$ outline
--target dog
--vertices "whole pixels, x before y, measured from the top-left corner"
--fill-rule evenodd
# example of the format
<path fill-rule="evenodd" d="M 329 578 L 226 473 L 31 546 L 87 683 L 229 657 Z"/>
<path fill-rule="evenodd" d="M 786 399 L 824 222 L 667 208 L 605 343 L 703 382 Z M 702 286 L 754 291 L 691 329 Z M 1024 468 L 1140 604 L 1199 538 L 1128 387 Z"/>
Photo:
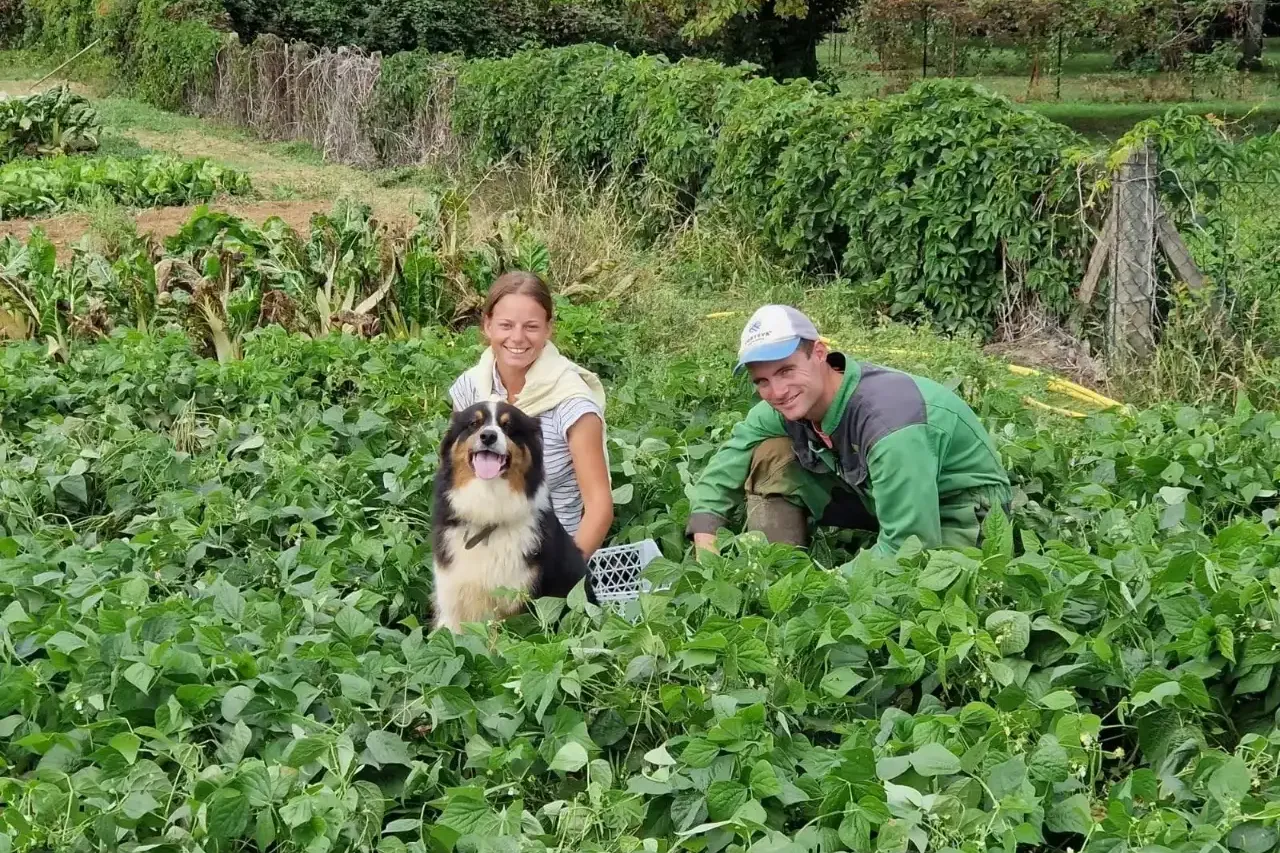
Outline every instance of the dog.
<path fill-rule="evenodd" d="M 435 628 L 447 627 L 457 634 L 465 622 L 509 618 L 528 606 L 519 598 L 564 597 L 582 580 L 588 600 L 596 604 L 584 556 L 554 513 L 545 477 L 540 423 L 506 402 L 480 402 L 454 414 L 440 447 L 440 464 L 435 478 L 432 522 Z"/>

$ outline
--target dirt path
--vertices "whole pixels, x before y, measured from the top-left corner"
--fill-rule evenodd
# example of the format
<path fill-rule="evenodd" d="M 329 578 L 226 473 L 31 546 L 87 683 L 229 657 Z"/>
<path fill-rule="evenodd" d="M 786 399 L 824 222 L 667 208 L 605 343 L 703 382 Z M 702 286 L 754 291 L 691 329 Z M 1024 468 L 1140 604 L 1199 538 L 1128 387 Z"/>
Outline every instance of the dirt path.
<path fill-rule="evenodd" d="M 259 192 L 269 197 L 334 200 L 341 197 L 356 199 L 370 205 L 378 215 L 409 214 L 412 205 L 426 197 L 426 191 L 420 187 L 380 187 L 375 174 L 343 165 L 313 163 L 268 150 L 260 143 L 230 139 L 194 130 L 163 133 L 140 129 L 129 129 L 120 132 L 133 138 L 144 147 L 182 157 L 202 156 L 248 173 Z"/>

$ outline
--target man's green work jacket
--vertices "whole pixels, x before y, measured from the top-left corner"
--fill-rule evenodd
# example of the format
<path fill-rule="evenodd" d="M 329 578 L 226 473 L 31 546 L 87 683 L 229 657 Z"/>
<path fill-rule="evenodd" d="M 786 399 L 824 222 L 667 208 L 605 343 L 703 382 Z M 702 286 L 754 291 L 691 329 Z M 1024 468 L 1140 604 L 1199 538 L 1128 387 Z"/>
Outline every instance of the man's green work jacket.
<path fill-rule="evenodd" d="M 754 406 L 709 463 L 693 491 L 688 533 L 715 532 L 741 501 L 755 446 L 769 438 L 788 436 L 798 464 L 806 471 L 829 480 L 832 475 L 854 492 L 879 523 L 879 534 L 874 550 L 891 556 L 914 533 L 927 548 L 943 545 L 944 514 L 953 518 L 955 505 L 969 503 L 974 495 L 988 495 L 1007 505 L 1011 488 L 993 441 L 974 413 L 955 393 L 930 379 L 867 363 L 847 363 L 842 353 L 831 353 L 827 361 L 844 375 L 838 394 L 819 426 L 831 440 L 831 449 L 809 422 L 787 421 L 764 400 Z"/>

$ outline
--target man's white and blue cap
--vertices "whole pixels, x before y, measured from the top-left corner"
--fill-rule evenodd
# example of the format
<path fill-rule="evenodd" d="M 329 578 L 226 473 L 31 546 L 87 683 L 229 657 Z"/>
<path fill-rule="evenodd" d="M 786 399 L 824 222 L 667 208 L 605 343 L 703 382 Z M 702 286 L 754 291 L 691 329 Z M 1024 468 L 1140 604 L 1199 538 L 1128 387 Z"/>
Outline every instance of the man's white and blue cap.
<path fill-rule="evenodd" d="M 802 340 L 815 341 L 820 339 L 817 329 L 810 319 L 801 312 L 789 306 L 781 305 L 765 305 L 757 310 L 748 321 L 741 334 L 738 361 L 733 373 L 738 374 L 750 363 L 772 361 L 786 358 L 795 352 Z"/>

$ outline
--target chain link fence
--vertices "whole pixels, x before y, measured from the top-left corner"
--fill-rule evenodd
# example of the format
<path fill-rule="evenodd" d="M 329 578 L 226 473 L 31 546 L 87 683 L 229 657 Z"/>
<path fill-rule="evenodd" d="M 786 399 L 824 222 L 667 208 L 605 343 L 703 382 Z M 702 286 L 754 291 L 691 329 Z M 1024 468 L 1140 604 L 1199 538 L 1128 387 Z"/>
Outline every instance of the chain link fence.
<path fill-rule="evenodd" d="M 1097 293 L 1105 293 L 1106 339 L 1112 362 L 1148 359 L 1168 330 L 1171 316 L 1195 317 L 1201 328 L 1179 330 L 1178 334 L 1203 334 L 1205 346 L 1224 337 L 1264 354 L 1280 353 L 1280 142 L 1273 133 L 1243 141 L 1152 140 L 1131 150 L 1113 175 L 1106 218 L 1079 293 L 1080 302 L 1090 303 Z M 1189 316 L 1187 305 L 1195 305 L 1200 312 Z"/>

